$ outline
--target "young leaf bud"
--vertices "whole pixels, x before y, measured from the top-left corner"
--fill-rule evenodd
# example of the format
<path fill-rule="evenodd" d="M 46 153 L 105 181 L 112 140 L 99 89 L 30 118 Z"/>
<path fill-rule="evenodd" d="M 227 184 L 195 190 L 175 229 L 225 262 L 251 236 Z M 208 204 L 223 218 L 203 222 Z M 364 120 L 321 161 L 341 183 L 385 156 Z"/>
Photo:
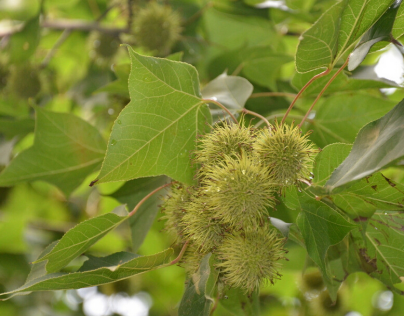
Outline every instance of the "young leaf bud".
<path fill-rule="evenodd" d="M 224 160 L 216 165 L 205 166 L 203 172 L 202 185 L 202 189 L 207 196 L 207 202 L 215 216 L 236 229 L 253 230 L 262 225 L 264 218 L 268 216 L 267 211 L 267 207 L 273 207 L 275 187 L 271 176 L 268 169 L 259 164 L 251 158 L 244 154 L 238 158 L 233 158 L 229 156 L 223 156 Z"/>
<path fill-rule="evenodd" d="M 309 178 L 312 165 L 313 157 L 314 153 L 318 152 L 307 138 L 308 134 L 302 135 L 300 128 L 298 126 L 280 125 L 278 123 L 270 130 L 264 129 L 257 139 L 255 145 L 255 149 L 262 164 L 270 168 L 277 184 L 284 186 L 296 184 L 299 179 L 305 179 Z"/>
<path fill-rule="evenodd" d="M 244 233 L 241 232 L 225 236 L 224 241 L 217 251 L 218 257 L 221 261 L 217 266 L 223 275 L 222 280 L 230 287 L 236 287 L 244 289 L 246 293 L 250 293 L 257 289 L 266 280 L 272 283 L 281 276 L 278 272 L 281 267 L 280 259 L 284 259 L 284 252 L 283 248 L 284 240 L 279 238 L 275 229 L 270 229 L 267 225 L 256 230 Z"/>
<path fill-rule="evenodd" d="M 179 14 L 175 12 L 168 6 L 163 6 L 154 1 L 150 1 L 145 7 L 140 9 L 134 17 L 134 21 L 132 26 L 132 30 L 136 40 L 136 44 L 151 51 L 157 51 L 159 55 L 165 55 L 169 53 L 172 47 L 180 37 L 181 30 Z"/>

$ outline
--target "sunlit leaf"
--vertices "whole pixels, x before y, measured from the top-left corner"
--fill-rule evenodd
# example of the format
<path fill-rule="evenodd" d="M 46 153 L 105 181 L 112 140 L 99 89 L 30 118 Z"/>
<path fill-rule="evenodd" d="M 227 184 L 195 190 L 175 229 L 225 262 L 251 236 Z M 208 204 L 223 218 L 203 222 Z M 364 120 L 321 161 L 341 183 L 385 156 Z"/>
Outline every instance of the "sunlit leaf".
<path fill-rule="evenodd" d="M 13 159 L 9 166 L 0 174 L 0 186 L 11 186 L 23 182 L 39 180 L 44 180 L 57 186 L 68 196 L 88 175 L 99 167 L 105 152 L 105 142 L 98 131 L 92 126 L 73 114 L 49 112 L 40 108 L 36 108 L 36 120 L 35 141 L 33 146 L 21 153 Z"/>
<path fill-rule="evenodd" d="M 127 219 L 127 213 L 124 206 L 118 206 L 113 212 L 89 219 L 80 223 L 67 232 L 60 240 L 56 246 L 47 254 L 38 260 L 37 262 L 47 260 L 46 269 L 48 273 L 57 272 L 75 258 L 83 253 L 99 240 L 125 220 Z"/>
<path fill-rule="evenodd" d="M 99 175 L 97 179 L 98 183 L 113 181 L 129 180 L 147 176 L 166 175 L 181 182 L 193 183 L 194 169 L 191 165 L 189 155 L 195 147 L 195 142 L 197 135 L 204 134 L 210 121 L 210 114 L 200 95 L 198 75 L 194 67 L 184 63 L 139 55 L 129 48 L 129 52 L 132 64 L 132 68 L 129 80 L 129 89 L 131 101 L 122 111 L 113 126 L 106 155 Z"/>

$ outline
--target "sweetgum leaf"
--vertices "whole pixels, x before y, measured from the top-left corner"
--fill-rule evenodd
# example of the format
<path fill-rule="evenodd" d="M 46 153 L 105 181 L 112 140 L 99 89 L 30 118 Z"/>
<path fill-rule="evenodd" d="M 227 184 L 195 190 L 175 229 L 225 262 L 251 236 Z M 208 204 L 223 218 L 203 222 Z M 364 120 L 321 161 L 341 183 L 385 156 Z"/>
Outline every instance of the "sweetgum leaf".
<path fill-rule="evenodd" d="M 121 253 L 115 254 L 102 258 L 91 257 L 88 261 L 85 262 L 81 270 L 71 273 L 55 273 L 49 274 L 27 281 L 24 285 L 17 289 L 12 291 L 0 294 L 0 296 L 7 295 L 12 295 L 6 299 L 12 298 L 12 296 L 34 291 L 60 290 L 69 289 L 76 289 L 104 284 L 113 282 L 127 278 L 137 274 L 143 273 L 167 266 L 170 262 L 170 258 L 174 250 L 170 248 L 162 252 L 152 255 L 139 257 L 135 254 L 129 253 Z"/>
<path fill-rule="evenodd" d="M 40 108 L 36 108 L 36 124 L 34 145 L 30 148 L 22 152 L 16 157 L 11 162 L 7 167 L 0 175 L 0 186 L 11 186 L 23 182 L 41 180 L 48 182 L 57 186 L 68 196 L 87 176 L 98 168 L 105 152 L 105 142 L 97 129 L 73 114 L 49 112 Z"/>
<path fill-rule="evenodd" d="M 337 3 L 324 13 L 316 23 L 303 34 L 296 53 L 296 65 L 297 71 L 302 73 L 321 68 L 325 68 L 332 69 L 341 57 L 350 50 L 353 45 L 385 12 L 395 0 L 344 0 Z"/>
<path fill-rule="evenodd" d="M 210 308 L 214 300 L 214 293 L 218 276 L 218 273 L 213 266 L 214 260 L 211 252 L 203 257 L 200 267 L 196 273 L 191 276 L 189 280 L 179 307 L 178 314 L 180 316 L 210 316 Z"/>
<path fill-rule="evenodd" d="M 113 127 L 104 161 L 99 175 L 94 183 L 128 180 L 147 176 L 166 175 L 178 181 L 190 184 L 193 182 L 194 171 L 189 158 L 190 154 L 194 149 L 197 135 L 204 134 L 211 122 L 209 110 L 200 96 L 198 75 L 194 67 L 188 64 L 157 58 L 141 56 L 128 47 L 132 67 L 129 79 L 129 90 L 131 101 L 122 111 L 115 122 Z"/>
<path fill-rule="evenodd" d="M 128 218 L 124 205 L 123 205 L 116 208 L 113 212 L 95 217 L 80 223 L 71 229 L 64 235 L 53 249 L 47 254 L 38 260 L 38 262 L 47 260 L 46 267 L 46 271 L 49 273 L 57 272 L 78 256 L 83 253 L 104 236 Z"/>
<path fill-rule="evenodd" d="M 404 101 L 402 101 L 389 112 L 381 118 L 364 126 L 358 134 L 349 155 L 344 161 L 332 174 L 330 178 L 325 185 L 326 190 L 329 192 L 347 185 L 354 181 L 365 177 L 400 160 L 404 155 L 404 127 L 403 123 L 404 117 Z"/>

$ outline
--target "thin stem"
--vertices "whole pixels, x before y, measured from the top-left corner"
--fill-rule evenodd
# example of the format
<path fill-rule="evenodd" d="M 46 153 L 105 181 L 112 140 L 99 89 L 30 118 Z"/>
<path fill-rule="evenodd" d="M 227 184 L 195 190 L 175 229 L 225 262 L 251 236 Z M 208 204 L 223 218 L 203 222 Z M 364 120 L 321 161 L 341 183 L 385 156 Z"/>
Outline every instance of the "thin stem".
<path fill-rule="evenodd" d="M 47 54 L 43 60 L 40 66 L 40 68 L 46 68 L 50 61 L 56 53 L 58 48 L 65 42 L 71 33 L 73 31 L 65 29 L 57 41 L 51 49 Z"/>
<path fill-rule="evenodd" d="M 130 217 L 134 215 L 146 200 L 147 200 L 153 195 L 159 191 L 171 185 L 172 185 L 173 182 L 171 182 L 166 184 L 165 184 L 159 187 L 151 192 L 142 199 L 128 215 Z"/>
<path fill-rule="evenodd" d="M 305 115 L 302 120 L 300 124 L 297 126 L 301 127 L 318 101 L 328 87 L 334 80 L 338 75 L 347 65 L 349 61 L 349 56 L 346 61 L 330 79 L 320 92 Z"/>
<path fill-rule="evenodd" d="M 216 296 L 216 298 L 214 302 L 214 304 L 210 312 L 209 316 L 212 316 L 216 309 L 218 305 L 219 297 L 219 291 Z"/>
<path fill-rule="evenodd" d="M 238 124 L 238 122 L 236 118 L 234 116 L 225 106 L 218 102 L 214 100 L 210 99 L 203 99 L 204 103 L 212 103 L 218 106 L 222 109 L 232 118 L 234 122 Z"/>
<path fill-rule="evenodd" d="M 247 110 L 248 109 L 243 108 L 243 110 L 242 111 L 247 114 L 249 114 L 255 116 L 259 118 L 267 124 L 268 128 L 271 128 L 271 125 L 267 119 L 263 116 L 255 112 Z"/>
<path fill-rule="evenodd" d="M 296 94 L 284 92 L 262 92 L 260 93 L 253 93 L 249 98 L 269 97 L 285 96 L 288 97 L 296 97 Z"/>
<path fill-rule="evenodd" d="M 284 114 L 285 113 L 280 113 L 278 114 L 274 114 L 266 117 L 266 118 L 268 121 L 268 122 L 272 120 L 276 119 L 283 116 Z M 299 120 L 303 118 L 303 116 L 301 115 L 288 115 L 289 118 L 295 119 L 299 119 Z M 256 125 L 255 123 L 255 127 L 258 127 L 264 123 L 263 119 L 262 121 L 261 119 Z"/>
<path fill-rule="evenodd" d="M 295 97 L 294 99 L 287 110 L 281 122 L 282 125 L 285 121 L 289 113 L 298 99 L 301 95 L 311 84 L 313 82 L 317 79 L 326 75 L 332 70 L 330 69 L 326 69 L 325 71 L 312 77 L 303 87 L 298 93 Z"/>
<path fill-rule="evenodd" d="M 183 246 L 177 258 L 170 262 L 169 264 L 170 266 L 176 264 L 180 261 L 184 254 L 187 248 L 190 241 L 188 239 Z"/>
<path fill-rule="evenodd" d="M 243 61 L 242 64 L 241 62 L 233 72 L 231 75 L 234 76 L 236 76 L 240 73 L 244 66 L 244 65 Z"/>

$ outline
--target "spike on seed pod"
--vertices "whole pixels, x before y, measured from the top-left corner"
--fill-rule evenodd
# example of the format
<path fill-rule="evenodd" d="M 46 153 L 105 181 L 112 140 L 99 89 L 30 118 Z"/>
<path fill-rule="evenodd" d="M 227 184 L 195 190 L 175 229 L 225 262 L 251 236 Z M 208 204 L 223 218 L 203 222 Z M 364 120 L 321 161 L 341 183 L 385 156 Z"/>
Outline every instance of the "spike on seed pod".
<path fill-rule="evenodd" d="M 268 216 L 267 207 L 274 207 L 274 200 L 275 186 L 268 169 L 259 164 L 250 157 L 244 154 L 238 158 L 224 157 L 224 161 L 204 168 L 202 172 L 203 176 L 201 183 L 207 196 L 207 200 L 212 211 L 215 217 L 221 218 L 224 223 L 228 224 L 237 229 L 241 228 L 245 230 L 253 230 L 260 226 Z"/>
<path fill-rule="evenodd" d="M 244 289 L 246 293 L 251 293 L 258 288 L 263 282 L 268 281 L 273 284 L 275 280 L 280 278 L 279 270 L 281 267 L 279 260 L 284 259 L 284 252 L 283 248 L 284 240 L 278 237 L 276 230 L 271 229 L 266 225 L 255 231 L 243 233 L 241 232 L 229 235 L 224 238 L 222 245 L 217 249 L 219 262 L 217 266 L 222 274 L 222 280 L 230 287 L 236 287 Z"/>
<path fill-rule="evenodd" d="M 151 1 L 144 7 L 140 9 L 134 18 L 132 29 L 137 45 L 145 48 L 151 51 L 157 51 L 159 55 L 163 56 L 168 54 L 175 43 L 179 40 L 181 31 L 181 22 L 179 14 L 173 11 L 171 7 L 158 4 L 156 1 Z"/>
<path fill-rule="evenodd" d="M 297 184 L 300 179 L 309 179 L 313 160 L 313 155 L 319 151 L 314 149 L 314 145 L 307 139 L 308 134 L 302 135 L 301 129 L 297 126 L 289 125 L 280 125 L 277 123 L 270 129 L 265 129 L 258 137 L 254 147 L 257 154 L 262 164 L 269 167 L 278 185 L 285 186 Z"/>

